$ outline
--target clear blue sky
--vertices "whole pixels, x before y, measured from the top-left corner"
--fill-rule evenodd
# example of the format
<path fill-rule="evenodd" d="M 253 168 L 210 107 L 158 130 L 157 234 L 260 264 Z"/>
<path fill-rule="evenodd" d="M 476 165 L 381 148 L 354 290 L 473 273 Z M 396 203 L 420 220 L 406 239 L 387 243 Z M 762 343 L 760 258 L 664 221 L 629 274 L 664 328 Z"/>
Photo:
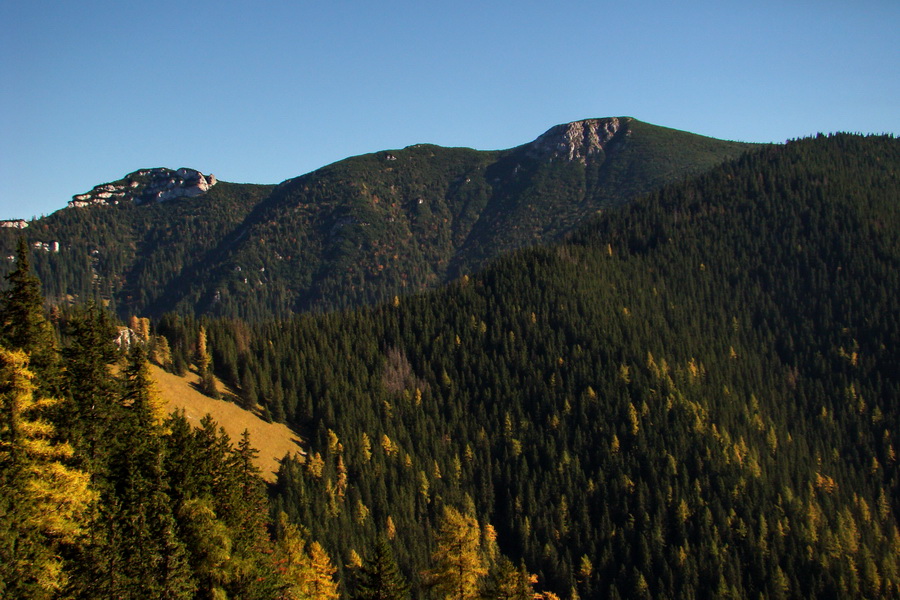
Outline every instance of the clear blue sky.
<path fill-rule="evenodd" d="M 527 143 L 555 124 L 592 117 L 629 115 L 648 122 L 726 139 L 779 142 L 820 132 L 900 133 L 900 1 L 890 0 L 713 2 L 637 1 L 476 2 L 256 0 L 252 2 L 2 0 L 0 14 L 0 218 L 31 217 L 61 209 L 74 195 L 143 167 L 192 167 L 234 182 L 276 183 L 348 156 L 423 142 L 491 150 Z"/>

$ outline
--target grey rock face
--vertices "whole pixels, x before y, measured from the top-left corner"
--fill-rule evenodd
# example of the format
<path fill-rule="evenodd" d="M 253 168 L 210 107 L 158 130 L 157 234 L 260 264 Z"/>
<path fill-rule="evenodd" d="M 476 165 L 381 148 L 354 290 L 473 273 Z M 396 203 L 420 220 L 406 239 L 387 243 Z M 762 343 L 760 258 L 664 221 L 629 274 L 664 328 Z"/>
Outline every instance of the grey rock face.
<path fill-rule="evenodd" d="M 551 154 L 570 161 L 577 160 L 584 162 L 590 157 L 602 152 L 608 143 L 625 124 L 619 117 L 599 119 L 591 119 L 564 124 L 553 127 L 530 144 L 532 151 L 541 155 Z"/>
<path fill-rule="evenodd" d="M 195 169 L 181 168 L 175 171 L 163 168 L 141 170 L 131 173 L 118 182 L 95 186 L 91 191 L 84 194 L 75 195 L 69 203 L 69 207 L 81 207 L 117 204 L 121 201 L 131 201 L 138 205 L 150 202 L 163 202 L 178 198 L 199 196 L 205 193 L 218 182 L 213 175 L 206 176 Z"/>

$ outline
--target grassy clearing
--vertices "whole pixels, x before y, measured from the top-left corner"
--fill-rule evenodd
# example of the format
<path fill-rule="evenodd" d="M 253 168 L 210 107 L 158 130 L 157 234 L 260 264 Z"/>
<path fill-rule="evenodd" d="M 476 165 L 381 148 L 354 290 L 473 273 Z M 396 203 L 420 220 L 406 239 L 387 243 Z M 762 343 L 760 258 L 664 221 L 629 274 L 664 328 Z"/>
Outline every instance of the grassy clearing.
<path fill-rule="evenodd" d="M 192 373 L 182 377 L 169 373 L 151 364 L 152 375 L 162 396 L 168 403 L 170 410 L 183 410 L 190 422 L 197 424 L 207 413 L 211 415 L 228 434 L 235 443 L 245 429 L 249 430 L 251 443 L 259 452 L 256 463 L 266 481 L 273 482 L 281 459 L 287 454 L 303 453 L 301 447 L 302 441 L 299 435 L 283 424 L 268 423 L 249 411 L 243 409 L 231 402 L 209 398 L 195 389 L 196 375 Z M 225 389 L 220 382 L 219 389 Z"/>

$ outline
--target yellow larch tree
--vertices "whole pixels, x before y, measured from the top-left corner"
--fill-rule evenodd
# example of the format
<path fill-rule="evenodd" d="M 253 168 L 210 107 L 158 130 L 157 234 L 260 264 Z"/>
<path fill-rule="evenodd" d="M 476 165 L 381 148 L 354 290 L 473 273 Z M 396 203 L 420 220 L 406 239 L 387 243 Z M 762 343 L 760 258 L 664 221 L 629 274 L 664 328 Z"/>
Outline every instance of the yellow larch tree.
<path fill-rule="evenodd" d="M 472 600 L 479 597 L 481 580 L 487 574 L 487 570 L 481 550 L 481 532 L 477 519 L 473 516 L 464 514 L 449 506 L 445 506 L 443 515 L 439 523 L 436 538 L 436 549 L 432 555 L 433 567 L 426 575 L 441 598 L 448 600 Z"/>
<path fill-rule="evenodd" d="M 338 583 L 334 578 L 336 570 L 324 548 L 317 542 L 307 543 L 298 527 L 288 522 L 286 515 L 282 513 L 279 519 L 280 536 L 276 548 L 275 561 L 284 584 L 279 598 L 283 600 L 337 600 L 340 596 L 338 589 Z"/>
<path fill-rule="evenodd" d="M 64 546 L 78 545 L 85 534 L 88 515 L 97 495 L 89 487 L 90 475 L 68 465 L 74 453 L 69 444 L 55 441 L 55 428 L 43 415 L 56 404 L 55 400 L 34 397 L 35 386 L 26 353 L 0 348 L 0 519 L 5 523 L 3 541 L 0 545 L 0 588 L 13 597 L 43 597 L 62 587 L 67 579 L 60 551 Z"/>

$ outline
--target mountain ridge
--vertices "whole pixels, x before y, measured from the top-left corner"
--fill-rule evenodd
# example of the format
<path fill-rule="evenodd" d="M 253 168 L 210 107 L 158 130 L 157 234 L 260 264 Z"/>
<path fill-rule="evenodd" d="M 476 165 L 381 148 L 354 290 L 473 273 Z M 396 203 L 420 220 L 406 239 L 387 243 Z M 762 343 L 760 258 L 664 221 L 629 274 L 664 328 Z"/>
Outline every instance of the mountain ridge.
<path fill-rule="evenodd" d="M 155 167 L 137 169 L 116 180 L 95 185 L 90 191 L 73 195 L 66 208 L 83 208 L 93 206 L 114 205 L 123 200 L 131 200 L 139 204 L 152 200 L 161 201 L 203 195 L 218 182 L 217 176 L 187 167 Z M 588 118 L 554 125 L 532 141 L 503 150 L 479 150 L 466 146 L 443 146 L 428 142 L 421 142 L 408 145 L 401 150 L 426 147 L 473 150 L 477 152 L 509 152 L 528 149 L 535 156 L 551 154 L 560 157 L 585 162 L 589 156 L 602 152 L 622 127 L 626 136 L 630 136 L 629 124 L 639 121 L 631 117 L 616 117 Z M 370 154 L 384 153 L 388 160 L 394 160 L 393 150 L 381 150 L 348 157 L 318 168 L 307 173 L 288 178 L 275 185 L 280 187 L 300 178 L 341 162 Z M 720 140 L 696 134 L 689 135 L 731 143 L 744 144 L 748 147 L 759 145 L 731 140 Z M 13 218 L 0 221 L 4 223 L 30 222 L 26 219 Z M 248 182 L 239 185 L 274 185 Z M 680 131 L 655 125 L 652 127 Z"/>
<path fill-rule="evenodd" d="M 36 252 L 35 267 L 51 300 L 96 299 L 112 305 L 118 313 L 157 315 L 170 311 L 259 319 L 311 310 L 328 310 L 373 303 L 440 285 L 465 273 L 475 272 L 498 255 L 515 248 L 557 240 L 590 215 L 744 153 L 754 145 L 723 141 L 643 123 L 627 116 L 585 120 L 554 126 L 531 142 L 505 150 L 487 151 L 422 144 L 350 157 L 276 185 L 236 184 L 217 180 L 212 187 L 200 171 L 142 170 L 112 184 L 98 185 L 89 205 L 69 208 L 33 222 L 28 230 L 0 231 L 0 249 L 10 254 L 21 231 L 33 242 L 58 248 L 60 252 Z M 137 202 L 108 203 L 128 197 L 131 190 Z M 183 189 L 188 191 L 183 198 L 170 197 Z"/>
<path fill-rule="evenodd" d="M 389 517 L 397 526 L 398 560 L 415 579 L 427 566 L 429 546 L 420 533 L 432 524 L 435 506 L 462 506 L 494 528 L 501 551 L 526 564 L 544 586 L 570 598 L 663 597 L 895 597 L 898 592 L 898 465 L 896 456 L 898 311 L 900 205 L 897 200 L 900 147 L 892 138 L 838 134 L 760 150 L 591 218 L 563 243 L 506 252 L 482 271 L 440 288 L 374 307 L 249 326 L 239 321 L 210 320 L 208 332 L 216 366 L 278 419 L 310 432 L 309 456 L 321 455 L 327 476 L 310 475 L 300 463 L 285 462 L 275 502 L 345 563 L 351 550 L 370 544 Z M 334 479 L 341 463 L 349 474 L 346 510 L 334 511 Z"/>
<path fill-rule="evenodd" d="M 158 581 L 160 561 L 189 556 L 183 580 L 229 582 L 228 597 L 271 599 L 278 593 L 255 585 L 283 572 L 284 532 L 292 525 L 332 563 L 324 577 L 356 596 L 362 551 L 385 537 L 416 598 L 435 598 L 434 578 L 447 545 L 451 512 L 467 515 L 473 580 L 486 598 L 508 597 L 509 573 L 518 563 L 521 598 L 891 598 L 900 596 L 900 470 L 896 446 L 900 384 L 900 144 L 892 137 L 833 134 L 750 151 L 691 177 L 673 179 L 632 200 L 620 195 L 575 225 L 542 231 L 565 236 L 561 242 L 541 245 L 532 234 L 512 239 L 532 247 L 498 252 L 486 267 L 439 287 L 366 307 L 269 319 L 168 312 L 156 320 L 132 320 L 155 360 L 185 374 L 191 361 L 264 417 L 304 431 L 306 457 L 281 460 L 267 511 L 261 494 L 250 494 L 252 450 L 244 437 L 233 455 L 209 419 L 196 431 L 177 416 L 164 430 L 151 425 L 152 392 L 143 375 L 143 351 L 130 352 L 121 377 L 106 382 L 115 352 L 109 320 L 95 311 L 57 311 L 63 362 L 34 360 L 36 385 L 63 379 L 62 398 L 80 409 L 59 412 L 60 439 L 73 438 L 85 460 L 96 442 L 109 463 L 83 472 L 109 482 L 90 530 L 103 543 L 108 523 L 157 522 L 172 535 L 135 531 L 101 546 L 111 561 L 129 557 L 132 547 L 147 549 L 146 581 Z M 625 138 L 593 154 L 583 128 L 570 138 L 587 160 L 541 160 L 523 150 L 501 154 L 423 146 L 351 159 L 277 189 L 219 183 L 206 203 L 193 199 L 72 211 L 38 231 L 77 233 L 119 243 L 93 256 L 97 286 L 122 273 L 126 294 L 158 293 L 141 287 L 155 276 L 177 294 L 221 292 L 220 276 L 239 284 L 216 302 L 254 301 L 236 291 L 290 290 L 288 275 L 309 276 L 308 288 L 334 283 L 331 295 L 348 290 L 337 277 L 374 252 L 421 253 L 420 267 L 438 276 L 442 250 L 465 248 L 456 239 L 502 244 L 502 238 L 478 236 L 479 226 L 548 226 L 540 210 L 584 209 L 656 158 L 655 173 L 673 159 L 662 135 Z M 42 319 L 22 319 L 20 307 L 41 311 L 34 284 L 24 250 L 3 323 L 45 325 Z M 110 578 L 106 564 L 82 560 L 78 552 L 64 566 L 85 583 Z M 0 486 L 8 515 L 37 514 L 40 506 L 18 488 Z M 64 280 L 73 246 L 38 252 L 48 273 Z M 50 552 L 61 545 L 11 528 L 4 538 Z M 7 382 L 28 405 L 31 374 L 7 372 Z M 232 549 L 235 560 L 208 567 L 209 548 Z M 30 346 L 56 353 L 48 328 Z M 208 503 L 203 522 L 186 509 Z M 121 268 L 129 250 L 144 261 Z M 179 598 L 210 595 L 195 585 Z M 243 464 L 240 478 L 222 469 Z M 265 514 L 285 515 L 276 528 Z"/>

